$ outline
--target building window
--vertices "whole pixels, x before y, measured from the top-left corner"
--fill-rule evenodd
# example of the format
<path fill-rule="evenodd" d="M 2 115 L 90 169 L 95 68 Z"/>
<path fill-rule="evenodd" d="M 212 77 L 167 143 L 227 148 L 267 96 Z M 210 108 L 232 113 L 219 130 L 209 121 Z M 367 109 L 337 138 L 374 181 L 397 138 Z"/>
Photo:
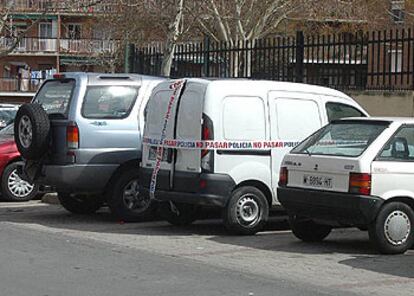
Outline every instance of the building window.
<path fill-rule="evenodd" d="M 404 1 L 398 0 L 393 0 L 395 1 L 391 1 L 391 14 L 392 18 L 395 23 L 399 24 L 404 22 L 405 14 L 405 6 Z"/>
<path fill-rule="evenodd" d="M 68 24 L 67 29 L 67 38 L 72 39 L 78 40 L 76 39 L 81 39 L 81 24 Z"/>

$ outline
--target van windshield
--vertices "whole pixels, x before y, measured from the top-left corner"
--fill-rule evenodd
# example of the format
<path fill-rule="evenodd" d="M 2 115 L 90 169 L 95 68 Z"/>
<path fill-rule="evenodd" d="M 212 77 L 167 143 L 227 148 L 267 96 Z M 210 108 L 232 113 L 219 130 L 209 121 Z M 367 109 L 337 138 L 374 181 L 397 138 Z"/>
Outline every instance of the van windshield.
<path fill-rule="evenodd" d="M 67 114 L 69 105 L 73 90 L 75 86 L 75 80 L 71 79 L 66 79 L 64 80 L 54 80 L 46 81 L 39 91 L 35 98 L 34 102 L 42 105 L 42 106 L 48 114 Z"/>
<path fill-rule="evenodd" d="M 295 148 L 292 151 L 292 153 L 315 155 L 329 155 L 351 157 L 356 157 L 361 155 L 367 148 L 388 126 L 389 122 L 354 121 L 356 122 L 335 122 L 328 125 L 306 139 Z"/>

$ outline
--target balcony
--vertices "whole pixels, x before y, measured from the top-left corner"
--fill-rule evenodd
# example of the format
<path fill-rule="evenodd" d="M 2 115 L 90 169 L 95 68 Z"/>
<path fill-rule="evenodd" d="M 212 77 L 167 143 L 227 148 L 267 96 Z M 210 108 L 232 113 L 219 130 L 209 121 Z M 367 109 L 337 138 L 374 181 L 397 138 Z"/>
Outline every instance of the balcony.
<path fill-rule="evenodd" d="M 118 42 L 113 40 L 89 39 L 63 39 L 49 38 L 27 37 L 22 39 L 14 49 L 11 54 L 17 55 L 21 54 L 30 55 L 49 55 L 66 54 L 70 55 L 107 56 L 114 54 L 118 45 Z M 0 50 L 11 48 L 13 44 L 13 39 L 9 37 L 0 37 Z"/>
<path fill-rule="evenodd" d="M 0 92 L 7 92 L 28 93 L 33 93 L 37 91 L 40 86 L 42 82 L 42 80 L 35 78 L 26 79 L 18 78 L 0 78 Z"/>
<path fill-rule="evenodd" d="M 93 55 L 110 55 L 115 53 L 117 45 L 116 41 L 109 40 L 91 39 L 60 39 L 60 53 L 65 54 L 70 54 Z"/>
<path fill-rule="evenodd" d="M 72 0 L 26 0 L 0 0 L 0 9 L 3 9 L 7 7 L 11 7 L 11 11 L 15 13 L 42 12 L 48 11 L 53 12 L 65 13 L 78 14 L 87 14 L 100 13 L 115 12 L 115 7 L 116 1 L 108 0 L 104 1 L 90 0 L 80 0 L 76 1 Z"/>

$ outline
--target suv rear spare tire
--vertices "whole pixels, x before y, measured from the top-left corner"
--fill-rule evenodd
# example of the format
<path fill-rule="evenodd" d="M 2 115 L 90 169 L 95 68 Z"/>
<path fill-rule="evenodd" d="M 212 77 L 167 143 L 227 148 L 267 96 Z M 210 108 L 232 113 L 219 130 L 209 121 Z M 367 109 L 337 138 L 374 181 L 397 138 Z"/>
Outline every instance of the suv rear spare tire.
<path fill-rule="evenodd" d="M 20 107 L 16 115 L 14 127 L 14 132 L 16 145 L 23 158 L 30 160 L 40 159 L 47 151 L 49 142 L 50 126 L 50 122 L 47 114 L 40 104 L 34 103 L 25 104 Z"/>

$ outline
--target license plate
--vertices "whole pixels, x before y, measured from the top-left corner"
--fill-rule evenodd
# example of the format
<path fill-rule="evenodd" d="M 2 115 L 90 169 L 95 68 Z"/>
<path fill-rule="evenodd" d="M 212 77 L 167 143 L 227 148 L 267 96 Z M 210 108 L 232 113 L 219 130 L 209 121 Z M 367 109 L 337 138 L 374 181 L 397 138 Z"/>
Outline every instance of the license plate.
<path fill-rule="evenodd" d="M 331 177 L 323 176 L 308 175 L 304 175 L 303 180 L 303 185 L 312 187 L 327 188 L 332 188 L 332 179 Z"/>
<path fill-rule="evenodd" d="M 156 160 L 157 154 L 157 147 L 151 147 L 149 151 L 149 160 Z M 163 149 L 162 161 L 169 161 L 169 155 L 170 149 L 166 148 Z"/>

